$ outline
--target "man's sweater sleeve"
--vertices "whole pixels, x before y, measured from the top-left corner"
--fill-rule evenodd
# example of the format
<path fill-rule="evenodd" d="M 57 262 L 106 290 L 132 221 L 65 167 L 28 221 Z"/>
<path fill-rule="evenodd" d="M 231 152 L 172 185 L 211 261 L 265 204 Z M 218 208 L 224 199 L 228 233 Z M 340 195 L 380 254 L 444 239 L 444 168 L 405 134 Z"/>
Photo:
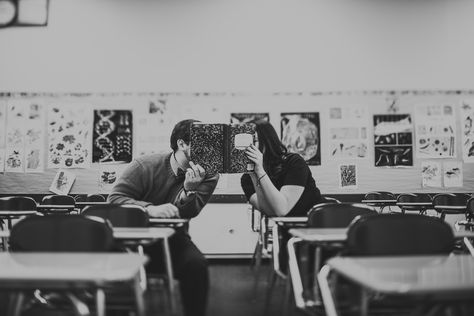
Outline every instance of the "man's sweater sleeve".
<path fill-rule="evenodd" d="M 143 195 L 144 186 L 143 181 L 143 168 L 141 164 L 135 160 L 127 167 L 127 168 L 119 179 L 117 183 L 113 188 L 111 192 L 108 197 L 108 202 L 115 204 L 132 204 L 141 206 L 146 207 L 152 204 L 152 203 L 140 200 Z"/>
<path fill-rule="evenodd" d="M 202 209 L 207 203 L 212 195 L 216 187 L 219 177 L 219 173 L 211 177 L 207 178 L 206 177 L 203 181 L 198 187 L 195 193 L 183 198 L 182 190 L 177 194 L 177 199 L 174 204 L 178 207 L 180 216 L 182 218 L 192 218 L 198 215 Z"/>

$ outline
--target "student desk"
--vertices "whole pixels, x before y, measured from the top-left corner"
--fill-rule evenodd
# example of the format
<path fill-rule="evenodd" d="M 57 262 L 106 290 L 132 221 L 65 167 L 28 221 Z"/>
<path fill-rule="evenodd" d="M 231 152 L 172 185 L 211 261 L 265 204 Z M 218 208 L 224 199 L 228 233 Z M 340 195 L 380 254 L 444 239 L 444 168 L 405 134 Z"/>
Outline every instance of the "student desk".
<path fill-rule="evenodd" d="M 340 247 L 342 248 L 347 238 L 347 232 L 348 228 L 293 228 L 288 231 L 293 236 L 288 243 L 288 246 L 290 254 L 294 251 L 294 244 L 298 242 L 308 242 L 314 244 L 316 248 L 315 257 L 315 271 L 319 271 L 321 267 L 321 252 L 324 247 Z M 455 239 L 463 239 L 469 249 L 468 238 L 474 238 L 474 231 L 463 230 L 459 231 L 453 230 Z M 289 268 L 293 275 L 296 275 L 299 271 L 297 267 L 290 263 Z M 316 281 L 313 288 L 313 290 L 317 297 L 319 292 L 319 288 Z M 303 291 L 302 285 L 298 285 L 298 291 Z M 297 258 L 290 258 L 294 263 Z M 315 304 L 319 303 L 318 299 L 316 298 Z M 295 281 L 299 284 L 301 282 Z M 296 296 L 298 293 L 294 292 Z"/>
<path fill-rule="evenodd" d="M 327 316 L 336 316 L 336 311 L 333 298 L 328 286 L 328 277 L 331 270 L 343 276 L 364 289 L 361 300 L 361 315 L 367 315 L 368 309 L 368 298 L 367 291 L 391 295 L 416 296 L 423 298 L 424 303 L 442 302 L 446 300 L 471 301 L 474 294 L 474 257 L 467 255 L 438 255 L 436 256 L 406 256 L 362 257 L 336 257 L 328 260 L 327 265 L 322 268 L 318 276 Z"/>
<path fill-rule="evenodd" d="M 396 205 L 399 206 L 402 210 L 402 208 L 407 207 L 411 210 L 419 210 L 420 215 L 421 214 L 423 214 L 429 209 L 434 209 L 432 202 L 397 202 Z"/>
<path fill-rule="evenodd" d="M 375 206 L 380 208 L 380 213 L 382 213 L 384 208 L 388 206 L 388 207 L 392 206 L 396 206 L 397 202 L 397 200 L 395 199 L 370 199 L 372 200 L 366 199 L 362 200 L 361 201 L 361 202 L 370 206 Z"/>
<path fill-rule="evenodd" d="M 38 204 L 37 207 L 37 212 L 48 214 L 60 214 L 69 213 L 75 210 L 75 205 L 73 204 L 61 205 L 57 204 L 59 205 L 49 204 L 51 205 L 45 204 Z"/>
<path fill-rule="evenodd" d="M 128 282 L 133 288 L 137 305 L 138 314 L 144 316 L 145 307 L 141 289 L 139 285 L 139 270 L 147 262 L 147 258 L 138 254 L 122 253 L 68 253 L 20 252 L 16 253 L 2 252 L 0 256 L 0 288 L 4 290 L 27 290 L 42 289 L 67 291 L 69 289 L 95 289 L 96 311 L 98 316 L 105 316 L 105 297 L 104 288 L 113 285 L 118 282 Z"/>
<path fill-rule="evenodd" d="M 188 224 L 189 223 L 189 219 L 175 218 L 150 218 L 149 220 L 150 226 L 162 226 L 178 228 L 176 227 L 182 227 Z"/>

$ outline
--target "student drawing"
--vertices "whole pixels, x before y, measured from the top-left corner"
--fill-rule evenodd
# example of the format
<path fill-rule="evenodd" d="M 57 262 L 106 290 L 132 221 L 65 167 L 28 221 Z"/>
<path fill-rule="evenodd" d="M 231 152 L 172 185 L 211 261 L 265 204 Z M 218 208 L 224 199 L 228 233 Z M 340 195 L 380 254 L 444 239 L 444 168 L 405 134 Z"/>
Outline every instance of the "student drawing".
<path fill-rule="evenodd" d="M 49 189 L 53 193 L 65 195 L 69 193 L 74 182 L 76 177 L 72 172 L 67 171 L 63 170 L 59 170 L 56 174 Z"/>
<path fill-rule="evenodd" d="M 350 164 L 348 165 L 340 165 L 338 170 L 339 176 L 339 187 L 345 189 L 356 189 L 357 187 L 357 172 L 356 165 L 354 164 Z"/>

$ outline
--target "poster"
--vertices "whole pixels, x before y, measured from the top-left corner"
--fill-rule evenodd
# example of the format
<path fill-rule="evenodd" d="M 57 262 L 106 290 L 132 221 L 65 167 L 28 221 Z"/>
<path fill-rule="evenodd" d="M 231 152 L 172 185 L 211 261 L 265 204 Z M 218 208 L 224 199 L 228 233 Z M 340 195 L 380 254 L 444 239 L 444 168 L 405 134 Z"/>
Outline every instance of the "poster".
<path fill-rule="evenodd" d="M 305 113 L 281 113 L 281 142 L 285 145 L 289 152 L 296 153 L 302 156 L 308 165 L 321 165 L 320 138 L 320 131 L 319 112 L 307 112 Z"/>
<path fill-rule="evenodd" d="M 374 127 L 374 160 L 376 168 L 384 166 L 388 167 L 407 166 L 413 166 L 413 128 L 410 114 L 388 114 L 384 115 L 373 115 Z"/>
<path fill-rule="evenodd" d="M 91 138 L 92 114 L 88 104 L 82 104 L 64 103 L 62 104 L 53 104 L 48 107 L 48 168 L 87 168 L 90 166 L 91 154 Z"/>
<path fill-rule="evenodd" d="M 95 110 L 94 113 L 93 136 L 93 155 L 92 162 L 98 162 L 102 163 L 107 162 L 130 162 L 132 159 L 133 122 L 132 111 L 128 110 L 107 110 Z"/>
<path fill-rule="evenodd" d="M 443 163 L 443 179 L 444 187 L 462 187 L 463 185 L 463 175 L 462 162 L 460 161 L 446 161 L 444 162 Z"/>
<path fill-rule="evenodd" d="M 27 123 L 26 117 L 27 115 L 27 107 L 25 103 L 17 100 L 11 100 L 7 105 L 7 109 L 5 155 L 5 172 L 23 173 L 25 170 L 25 135 Z"/>
<path fill-rule="evenodd" d="M 51 192 L 62 195 L 67 195 L 70 191 L 75 180 L 76 176 L 76 175 L 69 171 L 63 170 L 59 170 L 56 174 L 49 189 Z"/>
<path fill-rule="evenodd" d="M 129 164 L 100 164 L 98 171 L 98 193 L 110 193 L 113 187 L 117 182 L 121 175 L 123 171 Z"/>
<path fill-rule="evenodd" d="M 45 155 L 45 106 L 41 103 L 30 101 L 27 106 L 25 142 L 25 172 L 30 173 L 44 172 L 45 163 L 44 159 Z"/>
<path fill-rule="evenodd" d="M 231 113 L 230 116 L 230 122 L 231 124 L 252 123 L 260 120 L 269 121 L 269 113 Z"/>
<path fill-rule="evenodd" d="M 0 149 L 0 172 L 4 172 L 5 170 L 5 149 L 1 148 Z"/>
<path fill-rule="evenodd" d="M 357 169 L 355 164 L 343 164 L 339 166 L 338 170 L 339 188 L 344 189 L 357 189 Z"/>
<path fill-rule="evenodd" d="M 460 118 L 462 130 L 462 139 L 461 141 L 463 162 L 470 163 L 474 162 L 474 109 L 474 100 L 462 101 L 460 113 L 461 118 Z"/>
<path fill-rule="evenodd" d="M 441 163 L 438 161 L 422 161 L 421 165 L 422 181 L 422 187 L 442 187 L 442 178 Z"/>
<path fill-rule="evenodd" d="M 329 107 L 329 119 L 328 140 L 330 158 L 344 159 L 367 158 L 368 140 L 367 129 L 368 131 L 368 111 L 366 106 L 358 106 L 346 107 Z"/>
<path fill-rule="evenodd" d="M 136 130 L 136 156 L 148 155 L 165 151 L 169 152 L 171 151 L 170 142 L 170 136 L 174 126 L 170 124 L 162 124 L 159 116 L 145 115 L 136 117 L 135 132 Z"/>
<path fill-rule="evenodd" d="M 416 113 L 416 150 L 418 158 L 452 158 L 456 156 L 456 129 L 454 111 L 454 107 L 451 105 L 444 104 L 446 105 L 419 105 L 415 107 Z"/>

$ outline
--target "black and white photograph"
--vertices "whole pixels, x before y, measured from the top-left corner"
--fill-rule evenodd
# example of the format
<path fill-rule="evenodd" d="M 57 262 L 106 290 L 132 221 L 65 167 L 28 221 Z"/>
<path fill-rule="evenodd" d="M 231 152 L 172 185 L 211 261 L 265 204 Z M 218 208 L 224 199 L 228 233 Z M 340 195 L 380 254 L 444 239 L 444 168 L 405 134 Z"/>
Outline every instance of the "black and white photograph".
<path fill-rule="evenodd" d="M 474 316 L 474 0 L 0 0 L 0 281 L 0 316 L 416 316 Z"/>

